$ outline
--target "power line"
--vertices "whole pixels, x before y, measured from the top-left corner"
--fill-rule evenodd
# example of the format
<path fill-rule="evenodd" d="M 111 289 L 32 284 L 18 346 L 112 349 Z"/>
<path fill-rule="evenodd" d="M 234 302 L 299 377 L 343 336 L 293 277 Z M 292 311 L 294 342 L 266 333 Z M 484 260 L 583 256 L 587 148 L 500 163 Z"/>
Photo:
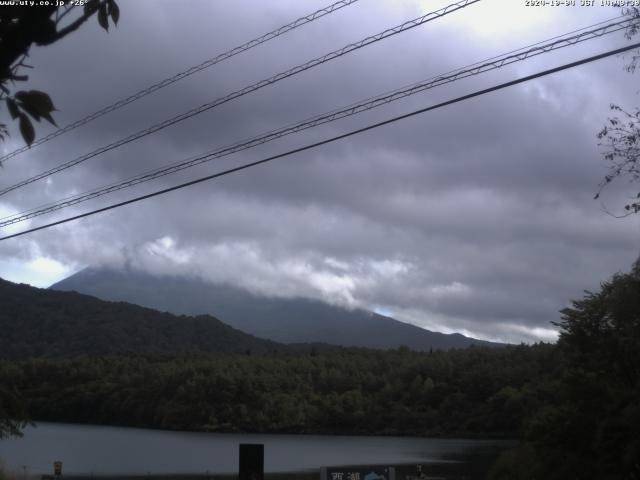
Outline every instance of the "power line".
<path fill-rule="evenodd" d="M 23 212 L 0 219 L 0 228 L 30 219 L 143 183 L 219 158 L 269 142 L 279 138 L 375 108 L 429 89 L 492 70 L 545 53 L 619 31 L 627 27 L 633 20 L 627 19 L 590 30 L 582 29 L 581 33 L 563 38 L 547 43 L 539 42 L 532 48 L 525 47 L 490 59 L 484 63 L 479 62 L 381 95 L 308 119 L 299 123 L 288 126 L 215 150 L 211 151 L 156 169 L 139 174 L 131 178 L 76 195 Z"/>
<path fill-rule="evenodd" d="M 0 163 L 17 155 L 86 124 L 100 117 L 116 110 L 187 77 L 248 50 L 278 37 L 288 32 L 354 3 L 359 0 L 342 0 L 299 18 L 292 22 L 225 52 L 158 82 L 129 96 L 86 116 L 51 133 L 29 145 L 21 147 L 1 157 Z"/>
<path fill-rule="evenodd" d="M 544 53 L 608 34 L 624 29 L 632 20 L 628 19 L 585 32 L 588 27 L 577 30 L 581 34 L 563 38 L 556 36 L 561 39 L 551 43 L 536 42 L 537 48 L 523 47 L 508 53 L 519 52 L 514 55 L 505 55 L 493 57 L 483 64 L 479 62 L 429 79 L 358 103 L 314 117 L 296 124 L 216 150 L 201 154 L 165 167 L 149 171 L 120 182 L 101 187 L 92 191 L 76 195 L 23 212 L 9 216 L 0 219 L 0 227 L 26 220 L 142 183 L 224 156 L 259 145 L 278 138 L 374 108 L 437 86 L 494 69 Z M 599 25 L 605 22 L 600 22 L 594 25 Z"/>
<path fill-rule="evenodd" d="M 386 125 L 433 110 L 464 101 L 499 90 L 588 63 L 625 52 L 640 47 L 640 42 L 628 46 L 619 48 L 520 78 L 503 83 L 443 102 L 382 121 L 336 136 L 279 154 L 203 177 L 187 182 L 134 198 L 47 224 L 2 237 L 0 237 L 0 241 L 6 240 L 62 224 L 124 206 L 207 181 L 282 158 L 356 135 Z"/>
<path fill-rule="evenodd" d="M 158 131 L 242 96 L 319 65 L 338 58 L 351 52 L 413 28 L 453 12 L 480 1 L 481 0 L 461 0 L 443 8 L 406 22 L 402 24 L 341 48 L 280 73 L 210 102 L 178 115 L 86 154 L 6 188 L 0 190 L 0 196 L 31 183 L 72 167 L 89 159 L 128 143 Z"/>

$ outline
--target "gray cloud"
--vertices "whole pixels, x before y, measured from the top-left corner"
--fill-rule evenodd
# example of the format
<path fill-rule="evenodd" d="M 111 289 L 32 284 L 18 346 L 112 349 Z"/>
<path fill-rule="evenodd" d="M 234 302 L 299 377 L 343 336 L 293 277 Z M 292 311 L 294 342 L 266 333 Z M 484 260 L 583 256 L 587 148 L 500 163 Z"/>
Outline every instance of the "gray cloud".
<path fill-rule="evenodd" d="M 213 282 L 228 282 L 270 295 L 315 297 L 350 306 L 376 308 L 425 327 L 511 341 L 531 341 L 553 338 L 549 321 L 558 319 L 558 310 L 614 272 L 626 268 L 637 254 L 638 220 L 613 220 L 592 198 L 604 170 L 595 135 L 605 119 L 609 102 L 637 103 L 633 76 L 622 72 L 623 59 L 613 58 L 416 117 L 340 142 L 132 206 L 0 244 L 0 256 L 22 263 L 48 257 L 72 270 L 95 264 L 119 265 L 128 262 L 150 271 L 196 275 Z M 0 213 L 10 213 L 92 188 L 261 133 L 613 15 L 613 11 L 581 9 L 538 19 L 533 29 L 515 9 L 512 27 L 495 25 L 493 37 L 483 27 L 492 0 L 486 0 L 459 15 L 434 22 L 232 102 L 0 199 Z M 176 8 L 177 2 L 142 1 L 123 4 L 121 25 L 107 35 L 93 23 L 60 44 L 31 53 L 35 68 L 30 87 L 50 91 L 60 111 L 55 115 L 61 125 L 321 6 L 324 2 L 189 2 L 189 8 Z M 420 14 L 426 8 L 417 2 L 362 2 L 177 84 L 6 163 L 0 174 L 4 186 L 321 54 Z M 351 119 L 343 120 L 52 215 L 53 219 L 270 155 L 624 43 L 619 35 L 448 85 Z M 617 206 L 626 186 L 606 193 L 607 205 Z M 21 143 L 15 138 L 6 144 L 8 151 Z"/>

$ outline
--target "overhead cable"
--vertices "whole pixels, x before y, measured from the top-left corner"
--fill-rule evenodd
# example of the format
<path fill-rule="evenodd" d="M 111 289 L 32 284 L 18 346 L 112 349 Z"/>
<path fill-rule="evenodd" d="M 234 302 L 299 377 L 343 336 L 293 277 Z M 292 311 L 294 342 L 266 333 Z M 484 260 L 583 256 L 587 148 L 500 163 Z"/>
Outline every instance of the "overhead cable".
<path fill-rule="evenodd" d="M 216 173 L 124 201 L 113 204 L 94 210 L 43 225 L 12 234 L 0 237 L 0 241 L 7 240 L 90 216 L 178 190 L 214 179 L 289 156 L 340 140 L 408 118 L 496 91 L 588 63 L 632 50 L 640 47 L 640 42 L 585 58 L 550 69 L 503 83 L 424 108 L 379 122 L 333 137 L 256 161 L 248 163 Z"/>
<path fill-rule="evenodd" d="M 41 173 L 0 190 L 0 196 L 16 189 L 65 170 L 106 152 L 151 134 L 247 94 L 327 62 L 369 45 L 416 27 L 480 1 L 481 0 L 461 0 L 457 2 L 409 21 L 402 24 L 361 40 L 277 74 L 183 113 L 121 139 Z"/>
<path fill-rule="evenodd" d="M 215 150 L 204 153 L 175 163 L 133 176 L 128 179 L 79 194 L 23 212 L 0 219 L 0 227 L 6 226 L 30 219 L 96 198 L 117 191 L 156 179 L 222 157 L 266 143 L 279 138 L 375 108 L 429 89 L 492 70 L 545 53 L 609 34 L 626 28 L 633 19 L 626 19 L 547 43 L 539 42 L 536 47 L 528 47 L 500 56 L 494 57 L 483 63 L 476 63 L 375 97 L 326 113 L 311 118 L 296 124 L 291 125 Z"/>
<path fill-rule="evenodd" d="M 341 0 L 326 7 L 299 18 L 292 22 L 225 52 L 160 81 L 125 98 L 117 101 L 105 107 L 59 129 L 35 141 L 30 145 L 26 145 L 0 157 L 0 163 L 46 142 L 63 134 L 73 130 L 109 113 L 119 109 L 152 93 L 243 52 L 276 38 L 288 32 L 354 3 L 359 0 Z"/>

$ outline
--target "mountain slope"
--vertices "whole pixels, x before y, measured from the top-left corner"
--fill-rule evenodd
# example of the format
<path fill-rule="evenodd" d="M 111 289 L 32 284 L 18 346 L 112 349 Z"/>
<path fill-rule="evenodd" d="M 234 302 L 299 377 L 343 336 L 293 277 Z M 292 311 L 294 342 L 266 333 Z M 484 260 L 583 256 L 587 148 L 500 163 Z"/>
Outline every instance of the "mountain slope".
<path fill-rule="evenodd" d="M 195 317 L 177 316 L 122 302 L 108 302 L 83 294 L 40 289 L 22 284 L 16 284 L 0 279 L 0 359 L 14 359 L 32 357 L 71 357 L 81 355 L 106 355 L 122 353 L 155 353 L 164 354 L 218 352 L 266 352 L 287 347 L 267 340 L 263 340 L 236 330 L 213 317 L 204 315 Z"/>
<path fill-rule="evenodd" d="M 126 301 L 178 314 L 212 314 L 236 328 L 260 337 L 286 343 L 309 342 L 322 342 L 336 345 L 378 348 L 396 348 L 403 345 L 415 350 L 462 348 L 472 345 L 500 345 L 469 338 L 459 334 L 444 334 L 430 331 L 364 310 L 348 310 L 321 302 L 299 298 L 292 299 L 270 298 L 255 295 L 241 289 L 225 285 L 212 285 L 199 280 L 181 277 L 155 276 L 131 270 L 111 270 L 89 268 L 51 286 L 56 290 L 74 290 L 108 300 Z"/>

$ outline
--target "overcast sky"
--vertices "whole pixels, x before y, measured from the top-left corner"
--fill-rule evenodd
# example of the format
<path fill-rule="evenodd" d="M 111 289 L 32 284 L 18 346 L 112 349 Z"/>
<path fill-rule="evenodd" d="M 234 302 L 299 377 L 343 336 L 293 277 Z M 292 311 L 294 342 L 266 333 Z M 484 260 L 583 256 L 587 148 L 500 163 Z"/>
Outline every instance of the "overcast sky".
<path fill-rule="evenodd" d="M 194 275 L 210 281 L 242 286 L 260 294 L 317 298 L 344 305 L 369 308 L 433 330 L 513 342 L 551 340 L 557 336 L 550 322 L 559 319 L 558 311 L 617 271 L 627 270 L 639 253 L 640 219 L 617 219 L 603 212 L 603 204 L 592 199 L 606 170 L 596 136 L 609 114 L 609 103 L 638 106 L 638 77 L 624 72 L 625 58 L 614 57 L 437 110 L 328 145 L 160 197 L 0 243 L 0 277 L 44 287 L 89 265 L 121 266 L 126 263 L 151 272 Z M 12 214 L 250 137 L 439 74 L 619 15 L 619 9 L 608 7 L 529 7 L 521 0 L 483 0 L 474 5 L 265 88 L 0 198 L 0 217 Z M 326 5 L 330 0 L 291 0 L 260 2 L 254 0 L 120 1 L 121 21 L 107 34 L 93 21 L 55 45 L 32 50 L 29 88 L 46 90 L 54 100 L 58 125 L 64 125 L 132 93 Z M 197 74 L 8 161 L 0 171 L 0 186 L 7 186 L 146 127 L 350 43 L 446 5 L 447 1 L 363 0 Z M 619 33 L 427 91 L 382 108 L 289 137 L 146 184 L 2 230 L 11 233 L 297 147 L 508 80 L 628 44 Z M 621 180 L 603 194 L 604 207 L 618 213 L 635 186 Z M 14 124 L 12 138 L 1 146 L 6 153 L 22 145 Z M 38 137 L 53 130 L 53 126 L 37 125 Z"/>

